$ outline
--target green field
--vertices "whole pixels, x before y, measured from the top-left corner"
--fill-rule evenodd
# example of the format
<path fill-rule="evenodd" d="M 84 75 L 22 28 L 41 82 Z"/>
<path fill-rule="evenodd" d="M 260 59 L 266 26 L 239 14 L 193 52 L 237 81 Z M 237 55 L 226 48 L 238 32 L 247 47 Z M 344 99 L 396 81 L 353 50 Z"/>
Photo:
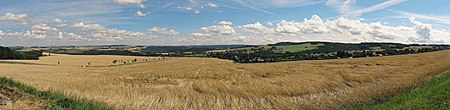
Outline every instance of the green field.
<path fill-rule="evenodd" d="M 281 49 L 286 52 L 288 51 L 291 52 L 298 52 L 310 50 L 318 49 L 319 46 L 323 46 L 325 44 L 322 44 L 314 45 L 310 43 L 306 43 L 304 44 L 295 45 L 285 46 L 277 46 L 275 47 Z"/>
<path fill-rule="evenodd" d="M 450 110 L 450 71 L 447 71 L 423 82 L 419 87 L 414 89 L 410 91 L 404 92 L 397 95 L 385 102 L 379 104 L 368 106 L 362 108 L 369 110 L 409 110 L 413 109 L 424 110 Z"/>
<path fill-rule="evenodd" d="M 377 50 L 381 49 L 381 47 L 370 47 L 370 50 Z"/>

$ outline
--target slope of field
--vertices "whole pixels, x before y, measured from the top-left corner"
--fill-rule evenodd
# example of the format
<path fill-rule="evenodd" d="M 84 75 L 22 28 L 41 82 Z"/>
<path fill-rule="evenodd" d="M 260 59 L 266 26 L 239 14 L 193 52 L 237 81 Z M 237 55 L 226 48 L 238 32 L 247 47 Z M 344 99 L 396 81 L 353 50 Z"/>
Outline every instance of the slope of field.
<path fill-rule="evenodd" d="M 423 110 L 450 110 L 450 71 L 446 72 L 438 75 L 429 79 L 422 83 L 419 87 L 414 89 L 410 91 L 399 94 L 385 102 L 376 105 L 364 107 L 363 108 L 370 110 L 410 110 L 414 109 Z"/>
<path fill-rule="evenodd" d="M 37 89 L 4 77 L 0 77 L 0 110 L 39 110 L 43 109 L 50 110 L 109 110 L 113 109 L 113 108 L 103 103 L 99 103 L 94 101 L 86 100 L 70 97 L 65 96 L 64 94 L 58 93 L 51 91 L 41 91 Z"/>
<path fill-rule="evenodd" d="M 147 57 L 131 56 L 127 56 L 107 55 L 76 55 L 56 54 L 50 54 L 51 56 L 40 57 L 40 59 L 38 60 L 0 60 L 0 61 L 7 62 L 8 62 L 29 63 L 47 65 L 62 66 L 87 66 L 89 62 L 90 66 L 104 66 L 115 65 L 111 62 L 114 60 L 123 61 L 123 62 L 118 62 L 115 64 L 124 64 L 124 62 L 128 63 L 129 63 L 133 62 L 131 61 L 135 59 L 138 61 L 136 63 L 148 61 L 158 61 L 156 60 L 160 58 L 158 57 Z"/>
<path fill-rule="evenodd" d="M 38 97 L 37 96 L 26 93 L 23 91 L 19 89 L 14 87 L 10 87 L 4 84 L 5 83 L 0 83 L 0 110 L 17 110 L 22 109 L 31 110 L 42 109 L 47 103 L 45 100 Z"/>
<path fill-rule="evenodd" d="M 421 80 L 427 77 L 447 70 L 450 66 L 450 51 L 440 51 L 420 54 L 380 57 L 310 61 L 303 61 L 272 63 L 250 64 L 236 64 L 231 61 L 211 58 L 176 58 L 169 60 L 131 65 L 108 67 L 97 67 L 83 68 L 76 66 L 57 66 L 14 64 L 0 64 L 0 75 L 20 81 L 43 90 L 50 90 L 62 91 L 70 95 L 105 102 L 120 109 L 315 109 L 348 108 L 365 103 L 377 102 L 395 94 L 399 91 L 417 86 Z"/>

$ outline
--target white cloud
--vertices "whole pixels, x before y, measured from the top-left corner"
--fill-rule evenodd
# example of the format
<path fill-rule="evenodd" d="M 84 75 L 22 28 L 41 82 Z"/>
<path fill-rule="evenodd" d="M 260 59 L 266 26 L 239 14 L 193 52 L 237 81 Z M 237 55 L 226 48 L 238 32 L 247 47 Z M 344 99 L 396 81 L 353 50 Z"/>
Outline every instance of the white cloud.
<path fill-rule="evenodd" d="M 294 22 L 282 21 L 276 25 L 275 31 L 279 33 L 285 33 L 291 35 L 304 35 L 309 37 L 312 36 L 320 36 L 320 39 L 316 38 L 307 38 L 310 39 L 315 39 L 319 40 L 324 39 L 332 41 L 350 42 L 353 41 L 359 42 L 364 41 L 387 41 L 392 40 L 400 42 L 405 42 L 407 38 L 405 37 L 411 32 L 411 28 L 397 27 L 384 26 L 380 23 L 371 23 L 369 24 L 360 22 L 359 20 L 353 20 L 342 18 L 343 17 L 333 20 L 329 20 L 325 21 L 321 20 L 319 16 L 314 15 L 310 20 L 306 19 L 302 22 Z"/>
<path fill-rule="evenodd" d="M 438 35 L 434 36 L 433 31 L 440 31 L 438 30 L 433 30 L 431 24 L 424 24 L 417 21 L 412 17 L 411 21 L 416 27 L 406 27 L 402 26 L 394 27 L 384 25 L 378 22 L 374 23 L 363 23 L 358 20 L 353 20 L 342 18 L 343 17 L 333 20 L 321 21 L 319 16 L 313 16 L 310 21 L 306 19 L 302 22 L 291 22 L 283 21 L 278 24 L 276 28 L 276 32 L 281 32 L 299 35 L 312 36 L 317 36 L 330 41 L 352 42 L 353 41 L 357 42 L 366 41 L 398 42 L 403 43 L 433 43 L 444 40 L 446 40 L 441 37 L 437 37 L 443 35 Z M 286 30 L 281 31 L 279 30 L 280 26 Z M 411 38 L 417 39 L 419 40 L 412 41 Z M 319 39 L 317 38 L 306 38 L 309 39 Z M 286 26 L 282 25 L 285 24 Z"/>
<path fill-rule="evenodd" d="M 138 7 L 143 8 L 145 8 L 145 5 L 143 4 L 139 4 Z"/>
<path fill-rule="evenodd" d="M 6 13 L 6 14 L 0 17 L 0 20 L 4 20 L 15 21 L 19 21 L 23 20 L 29 16 L 26 14 L 18 14 L 10 13 Z"/>
<path fill-rule="evenodd" d="M 296 22 L 290 22 L 283 20 L 281 22 L 277 24 L 277 26 L 275 30 L 277 31 L 275 32 L 286 33 L 297 33 L 301 30 L 298 27 Z"/>
<path fill-rule="evenodd" d="M 24 33 L 22 32 L 9 32 L 5 34 L 7 35 L 6 36 L 18 37 L 24 35 Z"/>
<path fill-rule="evenodd" d="M 187 42 L 193 42 L 205 44 L 211 43 L 220 44 L 234 44 L 238 43 L 253 44 L 258 44 L 273 43 L 287 41 L 299 42 L 304 41 L 320 41 L 343 42 L 351 42 L 355 43 L 360 42 L 387 42 L 410 43 L 450 43 L 450 32 L 443 30 L 436 30 L 432 29 L 431 25 L 422 23 L 412 18 L 411 21 L 416 26 L 412 27 L 399 26 L 395 27 L 378 22 L 370 23 L 364 23 L 359 20 L 353 20 L 342 17 L 331 20 L 322 20 L 319 16 L 315 15 L 310 18 L 300 22 L 283 20 L 271 26 L 265 26 L 259 22 L 232 27 L 227 25 L 211 26 L 203 27 L 200 29 L 204 32 L 194 32 L 187 38 L 182 41 Z"/>
<path fill-rule="evenodd" d="M 233 41 L 240 42 L 247 42 L 245 41 L 249 40 L 250 37 L 249 36 L 245 36 L 239 35 L 241 36 L 238 36 L 232 39 Z"/>
<path fill-rule="evenodd" d="M 4 33 L 1 29 L 0 31 L 0 38 L 1 38 L 7 33 Z"/>
<path fill-rule="evenodd" d="M 65 37 L 66 36 L 70 39 L 76 41 L 91 41 L 91 39 L 83 37 L 81 37 L 81 36 L 74 33 L 65 33 Z"/>
<path fill-rule="evenodd" d="M 63 27 L 68 26 L 68 24 L 57 24 L 57 27 Z"/>
<path fill-rule="evenodd" d="M 237 37 L 236 32 L 233 27 L 232 27 L 229 25 L 218 25 L 220 26 L 215 25 L 213 26 L 202 27 L 201 30 L 203 32 L 197 32 L 191 33 L 189 37 L 181 39 L 179 40 L 182 42 L 186 43 L 205 44 L 224 44 L 235 43 L 233 42 L 232 42 L 235 37 Z"/>
<path fill-rule="evenodd" d="M 62 23 L 63 21 L 62 20 L 57 18 L 57 19 L 52 20 L 53 23 Z"/>
<path fill-rule="evenodd" d="M 146 13 L 144 13 L 138 10 L 135 14 L 137 16 L 142 16 L 140 17 L 145 16 L 146 16 Z"/>
<path fill-rule="evenodd" d="M 224 25 L 220 26 L 214 26 L 202 27 L 201 30 L 203 30 L 205 32 L 215 35 L 231 35 L 235 34 L 235 32 L 234 28 L 227 25 Z"/>
<path fill-rule="evenodd" d="M 399 37 L 401 37 L 401 35 L 394 32 L 389 31 L 389 30 L 387 29 L 391 27 L 384 26 L 378 22 L 377 23 L 373 23 L 369 24 L 370 28 L 366 33 L 363 33 L 363 31 L 359 31 L 361 30 L 356 28 L 355 31 L 351 32 L 352 35 L 358 35 L 367 34 L 374 38 L 372 39 L 379 40 L 391 40 L 395 39 Z"/>
<path fill-rule="evenodd" d="M 72 27 L 80 30 L 89 31 L 106 31 L 107 29 L 106 27 L 99 24 L 86 24 L 82 22 L 78 22 L 80 23 L 76 23 L 72 25 Z"/>
<path fill-rule="evenodd" d="M 176 8 L 179 9 L 185 10 L 187 11 L 191 11 L 195 14 L 200 14 L 202 10 L 208 10 L 212 8 L 216 8 L 219 7 L 219 4 L 210 2 L 208 1 L 199 1 L 191 0 L 187 0 L 187 2 L 182 2 L 184 3 L 177 4 Z M 221 12 L 221 10 L 217 10 L 214 12 Z"/>
<path fill-rule="evenodd" d="M 209 7 L 214 7 L 212 8 L 218 7 L 218 5 L 214 3 L 209 3 L 205 5 L 205 6 Z"/>
<path fill-rule="evenodd" d="M 92 41 L 92 39 L 87 38 L 83 37 L 80 35 L 74 33 L 68 32 L 58 32 L 58 35 L 53 37 L 54 39 L 61 40 L 67 40 L 80 42 L 85 41 Z"/>
<path fill-rule="evenodd" d="M 425 24 L 418 21 L 413 17 L 409 19 L 411 20 L 410 21 L 414 24 L 415 24 L 415 30 L 418 35 L 419 35 L 418 38 L 411 37 L 410 40 L 414 41 L 415 42 L 426 42 L 430 40 L 431 33 L 432 29 L 432 25 L 430 24 Z"/>
<path fill-rule="evenodd" d="M 228 21 L 218 21 L 217 24 L 224 25 L 232 25 L 232 22 Z"/>
<path fill-rule="evenodd" d="M 142 4 L 142 0 L 114 0 L 115 3 L 122 4 Z"/>
<path fill-rule="evenodd" d="M 40 24 L 33 25 L 31 29 L 31 31 L 27 31 L 23 36 L 27 37 L 25 38 L 36 39 L 44 39 L 48 37 L 48 35 L 50 35 L 55 33 L 59 30 L 58 29 L 50 27 L 51 26 L 47 26 L 49 25 L 44 23 L 38 23 Z"/>
<path fill-rule="evenodd" d="M 134 4 L 141 8 L 145 8 L 145 5 L 143 4 L 143 0 L 114 0 L 114 3 L 128 5 Z"/>
<path fill-rule="evenodd" d="M 213 36 L 211 34 L 199 33 L 193 32 L 195 33 L 191 33 L 191 37 L 198 38 L 209 37 Z"/>
<path fill-rule="evenodd" d="M 53 28 L 48 26 L 48 24 L 42 23 L 34 25 L 32 27 L 33 32 L 40 33 L 44 33 L 44 35 L 46 31 L 56 31 L 59 29 Z"/>
<path fill-rule="evenodd" d="M 272 31 L 267 27 L 263 26 L 261 23 L 257 22 L 253 24 L 247 24 L 242 26 L 238 26 L 238 28 L 248 32 L 257 33 L 269 33 Z"/>
<path fill-rule="evenodd" d="M 304 22 L 292 22 L 284 21 L 284 20 L 277 24 L 277 26 L 275 29 L 276 32 L 292 34 L 300 33 L 304 34 L 309 33 L 321 33 L 328 32 L 329 30 L 325 25 L 323 21 L 319 16 L 315 15 L 310 19 L 311 20 L 305 19 Z M 340 20 L 339 19 L 337 25 L 346 25 L 344 24 L 339 22 L 343 22 Z"/>
<path fill-rule="evenodd" d="M 65 38 L 63 36 L 64 32 L 58 32 L 58 36 L 54 36 L 55 39 L 59 40 L 63 40 Z"/>
<path fill-rule="evenodd" d="M 68 21 L 66 20 L 62 20 L 57 18 L 57 19 L 52 20 L 51 22 L 56 24 L 58 28 L 59 27 L 64 27 L 68 25 L 69 24 L 66 24 L 64 23 Z"/>
<path fill-rule="evenodd" d="M 84 31 L 84 33 L 86 33 L 90 35 L 91 37 L 96 38 L 93 40 L 106 41 L 114 41 L 127 39 L 136 38 L 144 37 L 145 33 L 139 32 L 133 32 L 125 30 L 114 29 L 110 29 L 102 25 L 98 24 L 87 24 L 80 22 L 82 23 L 76 23 L 72 25 L 73 28 Z"/>
<path fill-rule="evenodd" d="M 190 11 L 194 9 L 191 7 L 178 6 L 175 8 L 187 10 Z"/>
<path fill-rule="evenodd" d="M 26 33 L 24 35 L 25 38 L 34 39 L 43 39 L 47 38 L 47 35 L 41 34 L 35 34 L 29 31 L 26 31 Z"/>
<path fill-rule="evenodd" d="M 168 36 L 179 36 L 177 35 L 181 34 L 173 29 L 164 28 L 158 27 L 153 27 L 147 30 L 149 31 L 149 32 L 162 34 Z"/>

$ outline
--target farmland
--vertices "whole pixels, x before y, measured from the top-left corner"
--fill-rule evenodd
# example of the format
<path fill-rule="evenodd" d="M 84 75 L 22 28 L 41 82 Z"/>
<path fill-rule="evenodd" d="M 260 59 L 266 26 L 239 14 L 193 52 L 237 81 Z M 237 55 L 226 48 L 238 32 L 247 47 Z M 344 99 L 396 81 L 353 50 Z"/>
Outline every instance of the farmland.
<path fill-rule="evenodd" d="M 239 64 L 232 61 L 213 58 L 196 58 L 192 57 L 186 58 L 180 57 L 148 62 L 135 63 L 119 66 L 109 66 L 112 60 L 151 59 L 159 57 L 112 56 L 90 56 L 64 55 L 58 54 L 42 57 L 37 61 L 19 61 L 37 64 L 46 64 L 41 65 L 6 63 L 0 63 L 0 76 L 11 78 L 42 90 L 60 91 L 67 95 L 106 103 L 118 109 L 326 109 L 351 108 L 355 106 L 383 101 L 401 91 L 418 86 L 423 79 L 446 70 L 450 68 L 450 50 L 407 55 L 348 59 L 341 59 L 310 61 L 296 61 L 271 63 Z M 90 61 L 95 66 L 81 67 Z M 61 65 L 55 65 L 53 62 L 61 60 Z"/>
<path fill-rule="evenodd" d="M 306 43 L 302 44 L 297 44 L 289 45 L 275 46 L 271 46 L 267 45 L 251 47 L 239 48 L 234 49 L 237 50 L 244 50 L 259 49 L 268 50 L 272 48 L 276 48 L 282 51 L 283 52 L 300 52 L 310 50 L 318 49 L 319 46 L 324 46 L 324 44 L 318 44 L 314 45 L 310 43 Z"/>
<path fill-rule="evenodd" d="M 123 64 L 138 63 L 154 61 L 159 61 L 160 57 L 144 57 L 126 56 L 122 56 L 102 55 L 76 55 L 56 54 L 50 54 L 50 56 L 41 57 L 40 60 L 0 60 L 1 63 L 1 61 L 14 62 L 24 63 L 39 64 L 43 65 L 62 66 L 107 66 Z M 120 61 L 122 62 L 118 62 L 115 64 L 112 62 L 115 60 Z M 132 61 L 136 59 L 136 62 L 132 62 Z"/>
<path fill-rule="evenodd" d="M 17 55 L 0 56 L 0 59 L 38 59 L 38 55 L 43 52 L 60 54 L 81 55 L 114 55 L 137 56 L 154 56 L 158 57 L 162 56 L 171 57 L 206 57 L 232 60 L 239 63 L 255 63 L 278 62 L 289 61 L 312 60 L 334 59 L 345 58 L 354 58 L 365 57 L 384 56 L 408 54 L 413 54 L 443 50 L 450 50 L 450 45 L 430 44 L 408 44 L 394 43 L 372 42 L 350 43 L 326 42 L 279 42 L 279 43 L 263 45 L 196 45 L 174 46 L 143 46 L 121 45 L 105 45 L 83 46 L 43 46 L 25 47 L 19 46 L 10 48 L 17 51 Z"/>

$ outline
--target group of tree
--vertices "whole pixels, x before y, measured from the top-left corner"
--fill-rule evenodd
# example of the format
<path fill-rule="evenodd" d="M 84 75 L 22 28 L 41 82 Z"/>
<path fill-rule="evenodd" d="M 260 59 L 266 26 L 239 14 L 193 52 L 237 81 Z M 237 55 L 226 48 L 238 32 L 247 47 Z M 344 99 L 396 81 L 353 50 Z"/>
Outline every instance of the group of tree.
<path fill-rule="evenodd" d="M 126 64 L 129 63 L 127 64 L 136 63 L 140 61 L 141 60 L 135 59 L 130 60 L 132 61 L 124 60 L 112 60 L 112 64 L 116 65 L 117 64 Z M 159 60 L 163 60 L 167 58 L 165 57 L 161 57 L 163 58 L 156 58 L 155 60 L 155 58 L 151 60 L 147 59 L 142 59 L 142 62 L 148 62 L 154 60 L 152 61 Z"/>
<path fill-rule="evenodd" d="M 9 49 L 11 48 L 5 47 L 1 47 L 0 45 L 0 59 L 16 59 L 31 60 L 35 60 L 39 59 L 40 56 L 42 56 L 42 51 L 38 51 L 36 50 L 32 51 L 20 52 L 13 50 Z"/>

